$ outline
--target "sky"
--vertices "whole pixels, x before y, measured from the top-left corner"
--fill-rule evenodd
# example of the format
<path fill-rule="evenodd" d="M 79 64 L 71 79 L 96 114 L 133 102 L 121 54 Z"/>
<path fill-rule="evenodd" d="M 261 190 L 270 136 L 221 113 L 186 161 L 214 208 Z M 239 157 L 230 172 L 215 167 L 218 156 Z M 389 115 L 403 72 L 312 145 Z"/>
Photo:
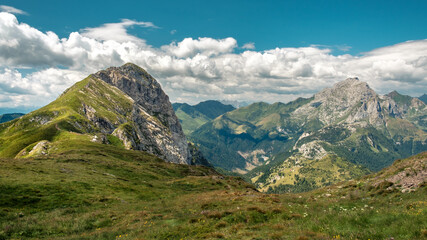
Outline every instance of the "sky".
<path fill-rule="evenodd" d="M 308 97 L 321 90 L 347 78 L 357 76 L 379 93 L 384 94 L 393 90 L 413 96 L 420 96 L 427 91 L 427 1 L 420 0 L 366 1 L 328 1 L 324 0 L 308 1 L 256 1 L 252 0 L 232 1 L 113 1 L 1 0 L 0 5 L 0 111 L 18 110 L 27 111 L 44 105 L 55 99 L 67 88 L 90 74 L 111 66 L 119 66 L 127 62 L 132 62 L 144 68 L 159 81 L 172 102 L 185 102 L 193 104 L 210 99 L 247 101 L 286 102 L 302 97 Z"/>

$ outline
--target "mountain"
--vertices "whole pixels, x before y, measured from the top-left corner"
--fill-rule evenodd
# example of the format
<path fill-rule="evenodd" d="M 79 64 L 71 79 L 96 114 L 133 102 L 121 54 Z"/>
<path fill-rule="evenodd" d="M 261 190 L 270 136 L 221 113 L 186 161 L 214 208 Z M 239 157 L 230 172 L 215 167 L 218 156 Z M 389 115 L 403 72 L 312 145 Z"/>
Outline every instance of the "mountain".
<path fill-rule="evenodd" d="M 229 100 L 221 100 L 220 102 L 223 104 L 227 105 L 231 105 L 235 108 L 245 107 L 246 106 L 250 105 L 250 103 L 245 101 Z"/>
<path fill-rule="evenodd" d="M 27 157 L 57 153 L 67 148 L 68 141 L 73 140 L 79 141 L 83 144 L 97 143 L 114 145 L 126 149 L 141 150 L 155 155 L 169 162 L 185 164 L 190 164 L 195 161 L 190 152 L 185 135 L 177 118 L 168 97 L 161 88 L 159 83 L 143 69 L 133 64 L 129 63 L 119 67 L 112 67 L 89 76 L 68 89 L 56 100 L 44 107 L 30 113 L 20 118 L 0 125 L 0 157 Z"/>
<path fill-rule="evenodd" d="M 254 186 L 241 178 L 221 175 L 212 168 L 190 164 L 208 164 L 193 143 L 187 145 L 178 121 L 167 98 L 156 81 L 142 69 L 131 63 L 117 68 L 110 68 L 91 75 L 65 91 L 57 100 L 42 108 L 19 118 L 0 125 L 0 239 L 247 239 L 427 239 L 425 219 L 427 153 L 396 161 L 392 166 L 374 174 L 303 193 L 267 194 L 257 191 Z M 255 129 L 236 126 L 236 131 L 247 132 L 246 137 L 253 140 L 266 131 L 274 128 L 277 117 L 285 119 L 314 100 L 316 96 L 311 99 L 303 99 L 287 104 L 253 104 L 242 112 L 236 110 L 214 118 L 226 128 L 240 122 L 239 117 L 247 120 L 245 124 Z M 300 175 L 312 171 L 303 164 L 310 163 L 317 169 L 323 164 L 345 175 L 342 169 L 353 171 L 349 167 L 360 168 L 346 159 L 332 154 L 319 160 L 297 158 Z M 395 115 L 420 119 L 412 104 L 407 110 L 395 109 Z M 278 143 L 290 138 L 282 130 L 280 135 L 266 134 Z M 176 154 L 187 146 L 187 162 L 181 162 L 183 156 Z M 301 178 L 299 188 L 310 189 L 309 181 Z M 317 126 L 324 123 L 320 121 L 305 128 L 315 131 Z M 269 192 L 288 190 L 286 185 L 281 185 L 285 189 L 275 188 Z M 317 141 L 327 141 L 319 133 Z M 372 117 L 374 124 L 379 121 Z M 259 108 L 256 112 L 247 111 Z"/>
<path fill-rule="evenodd" d="M 13 120 L 14 119 L 18 118 L 24 115 L 23 113 L 8 113 L 0 115 L 0 123 L 1 123 Z"/>
<path fill-rule="evenodd" d="M 172 105 L 174 109 L 176 114 L 180 121 L 184 132 L 186 135 L 190 134 L 195 130 L 207 122 L 214 119 L 219 116 L 227 112 L 231 111 L 235 109 L 233 106 L 223 104 L 220 102 L 212 100 L 208 100 L 193 106 L 185 103 L 173 103 Z"/>
<path fill-rule="evenodd" d="M 28 158 L 8 159 L 0 158 L 0 239 L 219 239 L 408 239 L 427 239 L 425 215 L 427 187 L 426 182 L 427 152 L 398 162 L 378 173 L 306 193 L 290 194 L 267 194 L 256 191 L 253 186 L 240 178 L 224 176 L 207 167 L 168 163 L 142 151 L 127 150 L 111 144 L 88 143 L 70 138 L 64 151 Z"/>
<path fill-rule="evenodd" d="M 376 93 L 365 83 L 356 78 L 350 78 L 336 84 L 331 88 L 325 89 L 308 99 L 300 98 L 287 104 L 279 103 L 270 104 L 259 102 L 227 113 L 202 126 L 191 134 L 190 138 L 214 166 L 239 173 L 256 185 L 259 190 L 272 192 L 305 191 L 363 175 L 369 172 L 375 172 L 389 165 L 396 159 L 406 157 L 427 150 L 427 108 L 425 103 L 417 99 L 394 92 L 383 96 Z"/>
<path fill-rule="evenodd" d="M 0 108 L 0 114 L 17 113 L 27 113 L 37 109 L 39 107 L 34 106 L 26 107 L 21 106 L 23 107 L 6 108 Z"/>
<path fill-rule="evenodd" d="M 423 94 L 423 95 L 419 97 L 420 100 L 427 104 L 427 94 Z"/>

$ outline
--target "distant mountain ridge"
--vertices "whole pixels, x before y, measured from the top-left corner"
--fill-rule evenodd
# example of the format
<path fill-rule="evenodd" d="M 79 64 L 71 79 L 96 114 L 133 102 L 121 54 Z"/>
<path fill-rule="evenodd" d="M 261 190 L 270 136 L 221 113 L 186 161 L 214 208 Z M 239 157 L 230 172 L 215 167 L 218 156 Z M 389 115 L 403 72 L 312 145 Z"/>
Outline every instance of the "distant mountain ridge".
<path fill-rule="evenodd" d="M 184 164 L 198 164 L 191 154 L 187 141 L 167 95 L 163 91 L 159 83 L 143 69 L 133 64 L 129 63 L 119 67 L 112 67 L 91 75 L 69 88 L 56 100 L 44 107 L 30 113 L 20 118 L 0 125 L 0 157 L 26 157 L 53 153 L 67 148 L 67 142 L 71 139 L 77 140 L 84 144 L 109 144 L 126 149 L 141 150 L 155 155 L 169 162 Z"/>
<path fill-rule="evenodd" d="M 420 100 L 427 104 L 427 94 L 423 94 L 423 95 L 419 97 Z"/>
<path fill-rule="evenodd" d="M 207 122 L 212 120 L 221 115 L 227 112 L 231 111 L 235 109 L 233 106 L 229 105 L 222 104 L 221 102 L 213 100 L 209 100 L 207 101 L 201 102 L 193 106 L 186 103 L 173 103 L 172 105 L 178 118 L 180 119 L 181 123 L 183 129 L 185 134 L 191 134 L 195 130 Z"/>
<path fill-rule="evenodd" d="M 307 99 L 301 98 L 286 104 L 280 103 L 269 104 L 265 103 L 257 103 L 229 112 L 197 129 L 190 135 L 190 139 L 197 144 L 210 162 L 215 166 L 240 173 L 257 185 L 263 191 L 278 189 L 282 191 L 304 191 L 363 175 L 370 171 L 377 171 L 390 164 L 396 159 L 406 157 L 427 150 L 427 106 L 418 99 L 392 92 L 386 95 L 378 95 L 365 83 L 356 78 L 350 78 L 322 91 Z"/>
<path fill-rule="evenodd" d="M 24 115 L 23 113 L 6 113 L 1 115 L 0 116 L 0 123 L 2 123 L 13 120 L 14 119 L 18 118 Z"/>
<path fill-rule="evenodd" d="M 251 104 L 250 102 L 245 101 L 229 100 L 220 100 L 221 103 L 227 105 L 231 105 L 235 108 L 238 108 L 247 106 Z"/>

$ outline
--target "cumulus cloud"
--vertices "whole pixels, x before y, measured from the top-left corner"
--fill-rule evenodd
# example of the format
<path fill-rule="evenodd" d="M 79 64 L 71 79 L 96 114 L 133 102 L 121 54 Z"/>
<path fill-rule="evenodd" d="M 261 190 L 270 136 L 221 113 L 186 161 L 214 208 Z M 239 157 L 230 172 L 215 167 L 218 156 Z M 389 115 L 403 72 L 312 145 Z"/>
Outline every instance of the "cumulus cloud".
<path fill-rule="evenodd" d="M 40 71 L 24 76 L 18 71 L 14 69 L 9 69 L 7 68 L 0 72 L 0 95 L 3 99 L 0 103 L 0 108 L 8 107 L 8 108 L 24 106 L 42 106 L 54 100 L 60 93 L 73 84 L 81 79 L 85 76 L 78 72 L 67 70 L 51 68 Z"/>
<path fill-rule="evenodd" d="M 182 41 L 178 43 L 174 42 L 167 46 L 163 46 L 162 49 L 167 52 L 176 57 L 181 58 L 193 57 L 198 54 L 200 54 L 208 56 L 212 56 L 231 52 L 237 46 L 237 42 L 234 38 L 228 37 L 230 38 L 222 39 L 202 38 L 194 39 L 190 38 L 186 38 Z"/>
<path fill-rule="evenodd" d="M 331 54 L 333 48 L 317 46 L 294 48 L 278 48 L 262 51 L 256 51 L 250 48 L 242 52 L 238 51 L 237 41 L 233 38 L 218 39 L 208 38 L 188 38 L 157 48 L 147 45 L 144 40 L 130 35 L 126 31 L 126 27 L 134 25 L 136 21 L 127 20 L 111 25 L 106 24 L 95 30 L 86 29 L 81 32 L 73 32 L 66 38 L 61 39 L 53 32 L 42 32 L 24 23 L 19 23 L 14 15 L 2 12 L 0 16 L 0 99 L 0 107 L 11 107 L 32 104 L 43 105 L 54 99 L 75 82 L 94 72 L 112 66 L 119 66 L 126 62 L 132 62 L 144 68 L 157 78 L 172 101 L 194 103 L 209 99 L 224 99 L 249 101 L 286 102 L 301 96 L 308 97 L 318 91 L 350 76 L 357 76 L 380 93 L 386 93 L 395 89 L 403 93 L 419 96 L 427 89 L 427 40 L 410 41 L 380 48 L 355 56 L 347 54 L 335 56 Z M 17 67 L 29 67 L 38 71 L 23 76 L 19 71 Z M 111 34 L 108 29 L 122 36 L 115 39 L 103 37 L 103 32 Z"/>
<path fill-rule="evenodd" d="M 246 43 L 240 48 L 245 49 L 251 49 L 251 50 L 255 49 L 255 44 L 252 42 L 248 42 L 250 43 Z"/>
<path fill-rule="evenodd" d="M 122 19 L 121 23 L 107 23 L 99 27 L 91 28 L 86 28 L 81 31 L 83 36 L 95 39 L 104 41 L 111 40 L 119 42 L 124 42 L 131 41 L 138 42 L 143 40 L 127 33 L 127 28 L 134 26 L 140 26 L 148 28 L 159 28 L 151 22 L 140 22 L 132 20 L 126 19 Z"/>
<path fill-rule="evenodd" d="M 27 24 L 19 23 L 14 15 L 4 12 L 0 12 L 0 64 L 8 66 L 31 66 L 29 67 L 61 65 L 68 66 L 73 62 L 70 58 L 65 55 L 61 41 L 55 33 L 51 32 L 43 33 L 36 29 L 31 27 Z"/>
<path fill-rule="evenodd" d="M 16 14 L 27 15 L 29 14 L 24 11 L 13 7 L 12 6 L 0 5 L 0 11 L 3 12 L 13 13 Z"/>

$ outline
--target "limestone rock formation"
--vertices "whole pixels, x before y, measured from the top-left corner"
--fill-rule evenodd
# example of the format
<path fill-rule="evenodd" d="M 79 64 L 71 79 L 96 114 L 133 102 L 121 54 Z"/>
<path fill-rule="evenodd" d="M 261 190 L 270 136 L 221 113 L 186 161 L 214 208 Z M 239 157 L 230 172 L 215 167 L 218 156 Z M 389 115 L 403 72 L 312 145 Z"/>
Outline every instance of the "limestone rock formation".
<path fill-rule="evenodd" d="M 126 148 L 146 151 L 154 154 L 170 162 L 185 164 L 191 163 L 186 139 L 178 119 L 175 114 L 168 97 L 161 88 L 160 84 L 149 74 L 141 68 L 131 63 L 128 63 L 120 67 L 111 67 L 105 70 L 100 71 L 92 76 L 116 87 L 131 98 L 133 102 L 131 117 L 131 121 L 123 123 L 128 125 L 113 129 L 107 124 L 101 128 L 113 133 L 116 136 L 123 141 Z"/>

